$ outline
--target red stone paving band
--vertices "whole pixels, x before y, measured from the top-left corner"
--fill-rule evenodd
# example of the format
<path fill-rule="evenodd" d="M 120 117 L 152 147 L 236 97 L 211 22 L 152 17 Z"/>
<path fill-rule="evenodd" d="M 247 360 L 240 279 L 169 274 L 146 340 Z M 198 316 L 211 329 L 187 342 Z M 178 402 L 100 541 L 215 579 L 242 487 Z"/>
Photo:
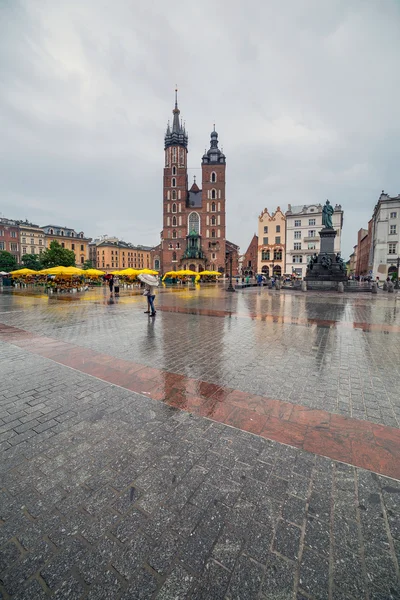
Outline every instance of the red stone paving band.
<path fill-rule="evenodd" d="M 41 336 L 16 327 L 0 324 L 0 339 L 38 355 L 96 377 L 102 380 L 164 402 L 171 406 L 289 445 L 400 480 L 400 429 L 355 419 L 282 401 L 255 395 L 187 377 L 114 357 L 49 337 Z"/>

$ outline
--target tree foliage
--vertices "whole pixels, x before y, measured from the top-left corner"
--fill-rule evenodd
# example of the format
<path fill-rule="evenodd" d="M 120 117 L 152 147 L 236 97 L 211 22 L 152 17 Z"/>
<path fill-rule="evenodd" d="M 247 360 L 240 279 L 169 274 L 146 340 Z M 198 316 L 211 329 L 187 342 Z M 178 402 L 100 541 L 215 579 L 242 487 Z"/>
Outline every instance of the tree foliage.
<path fill-rule="evenodd" d="M 41 255 L 41 262 L 44 268 L 48 268 L 58 266 L 75 266 L 75 256 L 74 251 L 63 248 L 59 242 L 54 239 L 50 244 L 49 248 L 43 251 Z"/>
<path fill-rule="evenodd" d="M 86 270 L 88 269 L 92 269 L 93 267 L 92 261 L 90 260 L 85 260 L 83 266 L 82 264 L 82 269 Z"/>
<path fill-rule="evenodd" d="M 26 268 L 34 270 L 40 270 L 42 267 L 41 261 L 39 256 L 34 254 L 26 254 L 21 257 L 21 261 L 23 265 L 24 268 Z"/>
<path fill-rule="evenodd" d="M 17 267 L 17 262 L 14 256 L 10 253 L 6 251 L 0 251 L 0 271 L 10 272 L 11 271 L 16 269 Z"/>

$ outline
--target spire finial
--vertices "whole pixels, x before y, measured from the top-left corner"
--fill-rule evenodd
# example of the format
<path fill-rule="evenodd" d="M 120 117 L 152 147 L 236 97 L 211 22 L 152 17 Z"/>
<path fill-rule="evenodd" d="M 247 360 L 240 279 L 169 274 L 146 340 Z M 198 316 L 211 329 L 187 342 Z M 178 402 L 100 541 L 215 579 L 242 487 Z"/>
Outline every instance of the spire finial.
<path fill-rule="evenodd" d="M 196 175 L 194 175 L 194 183 L 196 183 Z"/>
<path fill-rule="evenodd" d="M 178 101 L 177 99 L 178 87 L 176 83 L 175 90 L 175 108 L 178 108 Z"/>
<path fill-rule="evenodd" d="M 213 130 L 215 133 L 215 122 L 213 125 Z"/>

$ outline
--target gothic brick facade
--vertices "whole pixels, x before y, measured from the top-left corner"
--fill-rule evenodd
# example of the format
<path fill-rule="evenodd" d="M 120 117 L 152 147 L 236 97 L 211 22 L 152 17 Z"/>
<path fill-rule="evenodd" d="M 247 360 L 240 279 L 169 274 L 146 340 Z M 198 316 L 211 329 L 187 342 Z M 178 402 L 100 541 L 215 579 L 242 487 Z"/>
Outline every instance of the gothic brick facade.
<path fill-rule="evenodd" d="M 176 97 L 172 127 L 169 124 L 165 135 L 165 162 L 163 182 L 163 227 L 161 235 L 161 268 L 162 272 L 184 269 L 189 269 L 199 272 L 205 269 L 226 272 L 226 212 L 225 208 L 226 162 L 225 156 L 218 146 L 218 133 L 214 130 L 211 134 L 210 149 L 202 156 L 202 189 L 200 189 L 195 180 L 189 190 L 187 169 L 188 137 L 185 128 L 179 118 L 180 113 Z"/>

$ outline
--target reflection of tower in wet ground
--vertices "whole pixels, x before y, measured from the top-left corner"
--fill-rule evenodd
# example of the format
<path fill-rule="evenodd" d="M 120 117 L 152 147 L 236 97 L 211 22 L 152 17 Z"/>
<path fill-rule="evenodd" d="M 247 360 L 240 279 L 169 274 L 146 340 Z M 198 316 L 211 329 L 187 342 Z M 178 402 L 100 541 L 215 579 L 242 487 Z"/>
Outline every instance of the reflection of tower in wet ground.
<path fill-rule="evenodd" d="M 163 357 L 163 368 L 170 372 L 205 381 L 215 381 L 220 382 L 221 363 L 223 356 L 225 317 L 209 316 L 201 314 L 195 314 L 196 310 L 193 306 L 193 314 L 185 312 L 163 312 L 162 316 L 163 324 L 162 335 Z"/>

